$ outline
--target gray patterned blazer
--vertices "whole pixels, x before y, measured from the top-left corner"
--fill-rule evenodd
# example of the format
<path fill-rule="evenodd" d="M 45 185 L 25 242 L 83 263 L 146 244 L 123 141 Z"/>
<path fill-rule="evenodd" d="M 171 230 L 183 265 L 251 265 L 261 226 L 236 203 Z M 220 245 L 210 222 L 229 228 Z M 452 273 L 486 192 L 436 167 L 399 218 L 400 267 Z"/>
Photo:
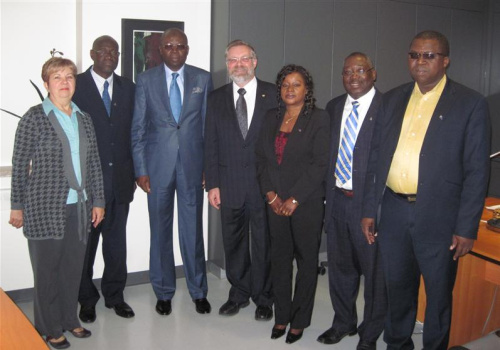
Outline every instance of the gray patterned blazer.
<path fill-rule="evenodd" d="M 48 117 L 44 112 L 41 104 L 31 108 L 23 117 L 19 123 L 16 134 L 13 157 L 11 200 L 11 210 L 23 210 L 24 232 L 25 237 L 29 239 L 62 239 L 65 231 L 65 215 L 66 205 L 69 189 L 75 187 L 76 176 L 72 167 L 70 154 L 69 143 L 54 113 L 50 112 Z M 88 114 L 77 112 L 79 126 L 82 184 L 87 196 L 87 220 L 90 224 L 92 207 L 104 207 L 105 205 L 101 167 L 92 120 Z M 87 225 L 87 233 L 91 225 Z"/>

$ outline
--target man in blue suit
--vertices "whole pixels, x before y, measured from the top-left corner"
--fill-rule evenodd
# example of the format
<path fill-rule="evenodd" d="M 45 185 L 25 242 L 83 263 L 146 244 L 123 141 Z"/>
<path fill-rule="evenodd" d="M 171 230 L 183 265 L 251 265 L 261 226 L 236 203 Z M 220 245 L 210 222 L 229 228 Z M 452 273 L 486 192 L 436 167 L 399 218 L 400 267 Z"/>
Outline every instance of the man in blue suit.
<path fill-rule="evenodd" d="M 211 312 L 211 307 L 206 298 L 207 286 L 202 225 L 203 193 L 203 132 L 206 109 L 207 95 L 212 89 L 212 81 L 209 73 L 201 69 L 185 64 L 189 52 L 188 39 L 182 30 L 175 28 L 164 31 L 159 49 L 164 63 L 139 75 L 137 79 L 134 114 L 132 126 L 132 150 L 137 184 L 148 194 L 148 203 L 151 233 L 150 256 L 150 280 L 157 298 L 156 311 L 163 316 L 171 313 L 171 301 L 175 292 L 176 280 L 173 247 L 173 224 L 174 194 L 177 195 L 179 241 L 185 275 L 189 293 L 196 306 L 196 311 L 203 314 Z"/>
<path fill-rule="evenodd" d="M 330 166 L 327 175 L 326 207 L 325 214 L 325 230 L 327 234 L 327 242 L 329 285 L 332 304 L 335 314 L 332 327 L 318 337 L 318 341 L 325 344 L 334 344 L 340 342 L 344 336 L 359 334 L 360 340 L 356 350 L 370 350 L 376 348 L 376 342 L 383 330 L 386 311 L 386 300 L 383 276 L 378 244 L 369 245 L 366 241 L 360 226 L 365 180 L 371 141 L 378 108 L 383 96 L 374 86 L 377 75 L 375 68 L 368 56 L 360 52 L 355 52 L 346 57 L 342 71 L 343 85 L 347 93 L 337 97 L 328 103 L 326 108 L 331 118 Z M 358 326 L 356 303 L 362 274 L 364 278 L 364 309 L 363 322 Z M 357 114 L 355 119 L 350 120 L 355 110 Z M 352 149 L 348 148 L 348 144 L 352 144 Z"/>
<path fill-rule="evenodd" d="M 106 307 L 113 308 L 118 316 L 129 318 L 134 316 L 134 312 L 124 300 L 123 294 L 127 277 L 127 268 L 126 227 L 129 210 L 129 204 L 132 200 L 136 188 L 131 150 L 131 139 L 130 134 L 134 105 L 135 86 L 129 79 L 114 74 L 120 54 L 118 44 L 112 37 L 104 35 L 94 41 L 90 55 L 94 63 L 87 71 L 78 75 L 73 101 L 83 110 L 89 113 L 94 125 L 102 168 L 106 203 L 106 217 L 95 229 L 93 226 L 89 237 L 79 293 L 79 301 L 81 305 L 79 316 L 83 322 L 93 322 L 96 318 L 95 306 L 99 298 L 99 293 L 92 280 L 94 263 L 99 240 L 102 232 L 102 252 L 105 264 L 101 282 L 101 288 Z"/>
<path fill-rule="evenodd" d="M 449 63 L 449 44 L 445 36 L 435 31 L 423 31 L 412 40 L 408 56 L 408 67 L 414 82 L 403 85 L 385 93 L 377 116 L 366 180 L 362 225 L 365 236 L 370 244 L 378 240 L 382 256 L 384 273 L 388 294 L 388 311 L 383 338 L 389 349 L 413 349 L 414 345 L 411 338 L 417 311 L 420 275 L 424 276 L 427 298 L 423 337 L 423 349 L 447 349 L 449 338 L 452 308 L 452 293 L 456 275 L 458 258 L 468 253 L 472 248 L 476 237 L 487 188 L 489 171 L 489 122 L 487 102 L 480 94 L 448 78 L 445 73 Z"/>

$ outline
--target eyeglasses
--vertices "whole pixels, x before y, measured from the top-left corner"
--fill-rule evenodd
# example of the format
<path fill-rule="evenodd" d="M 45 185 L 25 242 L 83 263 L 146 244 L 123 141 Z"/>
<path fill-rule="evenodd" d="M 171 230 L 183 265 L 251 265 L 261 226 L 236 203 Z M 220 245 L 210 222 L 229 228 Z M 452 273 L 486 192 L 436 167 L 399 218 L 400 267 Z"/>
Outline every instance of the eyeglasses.
<path fill-rule="evenodd" d="M 255 57 L 244 56 L 239 58 L 235 57 L 230 58 L 226 59 L 226 63 L 229 65 L 233 65 L 239 62 L 246 64 L 253 60 L 254 58 Z"/>
<path fill-rule="evenodd" d="M 173 44 L 169 43 L 164 45 L 163 44 L 163 48 L 168 51 L 172 51 L 175 49 L 177 49 L 179 51 L 183 51 L 187 49 L 188 45 L 182 44 Z"/>
<path fill-rule="evenodd" d="M 342 76 L 349 77 L 355 74 L 356 74 L 359 76 L 364 75 L 370 71 L 374 69 L 374 67 L 367 69 L 366 70 L 362 68 L 358 70 L 352 71 L 354 70 L 343 70 L 342 72 Z"/>
<path fill-rule="evenodd" d="M 109 50 L 94 50 L 98 55 L 100 57 L 105 57 L 106 55 L 110 55 L 111 57 L 115 57 L 115 58 L 119 56 L 120 54 L 121 53 L 115 50 L 107 51 Z"/>
<path fill-rule="evenodd" d="M 432 60 L 436 58 L 436 55 L 439 55 L 444 57 L 445 55 L 441 53 L 425 52 L 421 53 L 415 52 L 411 51 L 413 52 L 409 52 L 408 55 L 409 59 L 415 60 L 419 60 L 422 56 L 422 59 L 427 60 Z"/>

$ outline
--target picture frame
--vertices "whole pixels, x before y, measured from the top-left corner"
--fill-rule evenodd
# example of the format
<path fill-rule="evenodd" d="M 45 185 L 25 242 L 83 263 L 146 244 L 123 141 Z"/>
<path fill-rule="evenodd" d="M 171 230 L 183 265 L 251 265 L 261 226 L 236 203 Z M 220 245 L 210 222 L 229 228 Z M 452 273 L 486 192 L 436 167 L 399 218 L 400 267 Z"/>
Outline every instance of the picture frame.
<path fill-rule="evenodd" d="M 178 28 L 184 31 L 184 22 L 179 21 L 146 20 L 142 19 L 122 19 L 121 70 L 123 76 L 128 78 L 135 82 L 137 75 L 146 70 L 156 66 L 163 62 L 160 55 L 159 48 L 161 40 L 161 36 L 164 31 L 171 28 Z"/>

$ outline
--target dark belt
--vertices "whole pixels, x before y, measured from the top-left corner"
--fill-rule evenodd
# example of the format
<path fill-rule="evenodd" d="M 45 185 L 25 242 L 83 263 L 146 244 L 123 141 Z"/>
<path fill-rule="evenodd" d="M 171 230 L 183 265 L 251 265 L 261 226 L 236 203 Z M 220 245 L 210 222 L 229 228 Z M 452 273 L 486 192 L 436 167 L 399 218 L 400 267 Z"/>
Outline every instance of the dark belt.
<path fill-rule="evenodd" d="M 386 188 L 393 194 L 407 201 L 408 202 L 412 203 L 416 202 L 417 198 L 417 195 L 415 194 L 407 194 L 397 193 L 388 187 Z"/>
<path fill-rule="evenodd" d="M 353 197 L 354 195 L 354 191 L 350 190 L 348 190 L 338 187 L 336 187 L 336 189 L 343 193 L 346 197 Z"/>

